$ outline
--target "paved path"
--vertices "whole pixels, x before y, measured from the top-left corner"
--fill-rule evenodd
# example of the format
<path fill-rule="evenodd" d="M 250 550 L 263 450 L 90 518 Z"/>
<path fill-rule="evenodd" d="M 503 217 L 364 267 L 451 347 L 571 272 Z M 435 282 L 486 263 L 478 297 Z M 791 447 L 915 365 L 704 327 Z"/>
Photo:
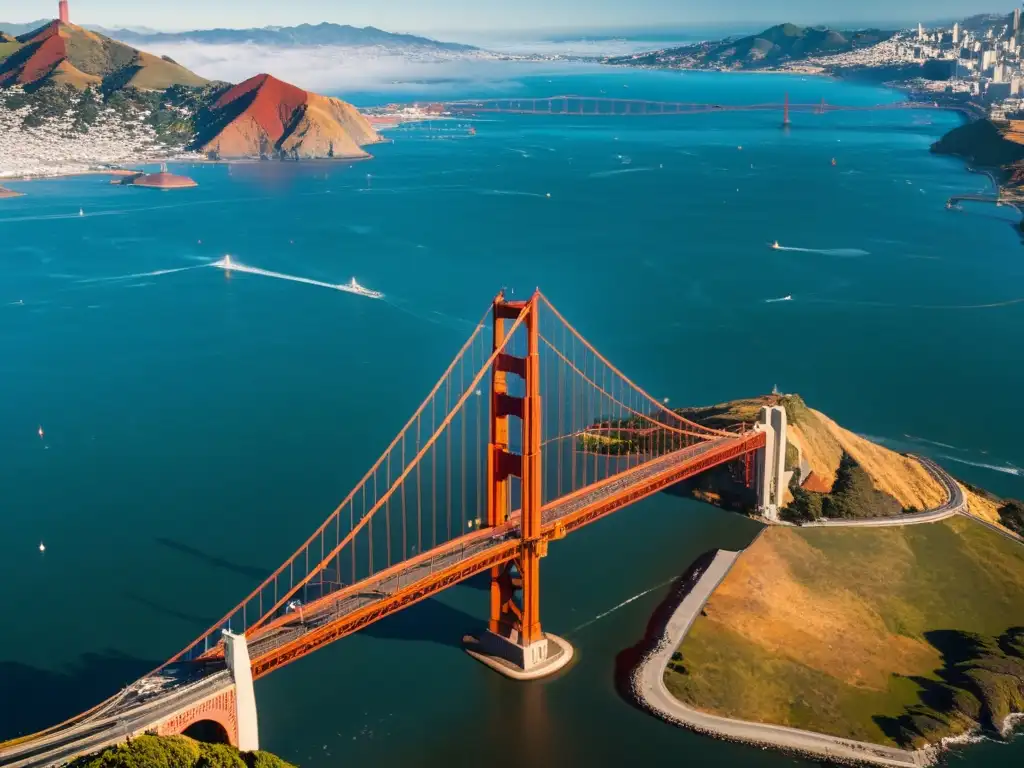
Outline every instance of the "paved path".
<path fill-rule="evenodd" d="M 656 647 L 648 655 L 634 673 L 633 690 L 639 702 L 661 719 L 706 734 L 735 741 L 769 746 L 844 762 L 854 762 L 888 766 L 925 766 L 935 762 L 931 754 L 875 745 L 787 727 L 750 722 L 721 717 L 702 712 L 683 704 L 668 691 L 664 681 L 665 670 L 669 661 L 713 591 L 723 580 L 740 553 L 719 551 L 704 571 L 693 576 L 688 592 L 670 619 Z"/>

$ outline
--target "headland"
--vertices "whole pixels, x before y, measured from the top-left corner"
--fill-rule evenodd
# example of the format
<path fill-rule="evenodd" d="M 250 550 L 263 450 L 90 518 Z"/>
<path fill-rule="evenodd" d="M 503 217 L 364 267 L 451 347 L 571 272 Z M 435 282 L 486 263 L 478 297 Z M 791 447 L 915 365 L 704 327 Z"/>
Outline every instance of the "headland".
<path fill-rule="evenodd" d="M 750 420 L 754 410 L 767 402 L 784 405 L 791 422 L 786 462 L 790 488 L 778 523 L 769 525 L 743 553 L 725 553 L 699 562 L 661 609 L 645 644 L 643 661 L 631 672 L 629 688 L 639 704 L 665 720 L 725 739 L 765 745 L 839 762 L 884 765 L 933 764 L 945 746 L 972 733 L 1007 739 L 1024 703 L 1024 503 L 1003 500 L 956 481 L 932 462 L 896 453 L 849 432 L 793 395 L 775 395 L 685 411 L 688 417 L 718 427 Z M 698 498 L 742 511 L 745 503 L 734 467 L 712 475 L 704 486 L 685 489 Z"/>

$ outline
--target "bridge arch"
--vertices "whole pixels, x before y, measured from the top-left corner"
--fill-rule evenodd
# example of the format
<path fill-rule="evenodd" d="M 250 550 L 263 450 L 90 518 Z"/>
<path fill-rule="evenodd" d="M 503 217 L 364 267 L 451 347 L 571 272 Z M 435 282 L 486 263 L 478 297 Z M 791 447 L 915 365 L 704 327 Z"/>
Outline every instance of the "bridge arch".
<path fill-rule="evenodd" d="M 175 735 L 186 735 L 201 741 L 211 743 L 223 743 L 238 747 L 238 728 L 235 699 L 235 687 L 218 693 L 186 709 L 179 711 L 159 724 L 156 729 L 157 734 L 162 736 Z"/>
<path fill-rule="evenodd" d="M 196 720 L 180 734 L 198 741 L 213 744 L 231 744 L 231 738 L 226 725 L 222 723 L 219 718 L 210 718 Z"/>

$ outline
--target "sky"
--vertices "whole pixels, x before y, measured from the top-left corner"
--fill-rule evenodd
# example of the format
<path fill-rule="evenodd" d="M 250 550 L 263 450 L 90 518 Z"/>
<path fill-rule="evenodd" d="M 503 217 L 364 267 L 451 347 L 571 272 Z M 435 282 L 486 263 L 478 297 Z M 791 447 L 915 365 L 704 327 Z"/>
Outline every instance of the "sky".
<path fill-rule="evenodd" d="M 835 23 L 902 22 L 958 17 L 984 12 L 1007 12 L 1017 4 L 1007 0 L 781 0 L 286 0 L 71 0 L 71 21 L 108 27 L 146 27 L 167 30 L 225 27 L 237 28 L 329 22 L 362 26 L 371 25 L 396 32 L 567 30 L 670 25 L 678 29 L 690 25 L 737 24 L 744 27 L 753 22 Z M 58 0 L 0 0 L 0 22 L 24 22 L 56 16 Z"/>

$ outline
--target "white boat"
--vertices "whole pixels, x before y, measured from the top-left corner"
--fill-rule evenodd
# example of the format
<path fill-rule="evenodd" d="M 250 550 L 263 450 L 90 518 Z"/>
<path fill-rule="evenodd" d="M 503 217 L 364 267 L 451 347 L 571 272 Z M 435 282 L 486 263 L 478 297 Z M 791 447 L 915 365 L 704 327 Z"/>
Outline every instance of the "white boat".
<path fill-rule="evenodd" d="M 233 265 L 232 264 L 230 255 L 226 255 L 222 263 L 222 267 L 226 270 L 231 270 Z"/>
<path fill-rule="evenodd" d="M 780 300 L 783 301 L 790 301 L 792 300 L 792 296 L 790 295 L 786 295 L 786 296 L 781 298 Z"/>
<path fill-rule="evenodd" d="M 353 276 L 349 283 L 336 286 L 339 290 L 363 296 L 368 298 L 379 299 L 383 298 L 384 294 L 361 286 Z"/>
<path fill-rule="evenodd" d="M 79 214 L 78 214 L 80 217 L 84 217 L 84 209 L 81 209 L 80 207 Z"/>
<path fill-rule="evenodd" d="M 776 239 L 771 246 L 771 248 L 777 250 L 781 249 L 781 247 L 778 241 Z"/>

